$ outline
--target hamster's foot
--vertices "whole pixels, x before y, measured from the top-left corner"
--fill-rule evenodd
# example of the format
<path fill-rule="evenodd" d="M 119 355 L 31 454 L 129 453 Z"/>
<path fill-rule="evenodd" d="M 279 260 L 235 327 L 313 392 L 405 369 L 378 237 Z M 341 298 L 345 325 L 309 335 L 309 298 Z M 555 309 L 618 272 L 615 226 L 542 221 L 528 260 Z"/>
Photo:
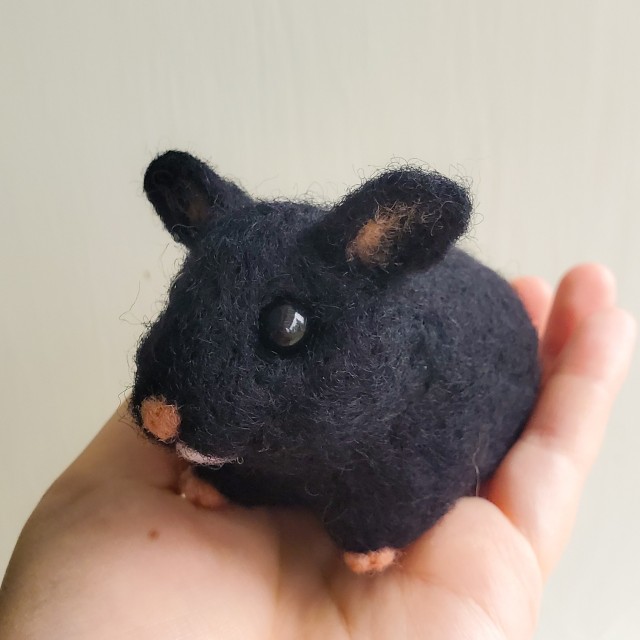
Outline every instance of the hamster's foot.
<path fill-rule="evenodd" d="M 184 498 L 195 505 L 210 509 L 216 509 L 226 505 L 228 501 L 215 487 L 196 476 L 193 471 L 193 467 L 187 467 L 180 475 L 179 480 L 178 493 Z"/>
<path fill-rule="evenodd" d="M 389 547 L 385 547 L 380 549 L 366 553 L 344 552 L 343 557 L 345 563 L 351 571 L 357 574 L 368 574 L 379 573 L 385 570 L 397 560 L 400 554 L 400 550 Z"/>

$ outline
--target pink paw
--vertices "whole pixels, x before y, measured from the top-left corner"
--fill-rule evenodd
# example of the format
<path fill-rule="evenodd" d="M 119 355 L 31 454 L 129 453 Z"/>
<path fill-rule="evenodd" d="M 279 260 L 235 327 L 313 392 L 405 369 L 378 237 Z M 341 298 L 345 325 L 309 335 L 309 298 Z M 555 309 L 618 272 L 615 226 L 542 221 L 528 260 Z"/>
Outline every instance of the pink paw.
<path fill-rule="evenodd" d="M 210 509 L 216 509 L 226 505 L 228 501 L 217 489 L 194 474 L 192 467 L 188 467 L 180 474 L 178 491 L 181 496 L 195 505 Z"/>
<path fill-rule="evenodd" d="M 388 547 L 385 547 L 380 549 L 366 553 L 344 552 L 343 557 L 346 565 L 356 574 L 368 574 L 379 573 L 385 570 L 397 560 L 400 554 L 399 550 Z"/>

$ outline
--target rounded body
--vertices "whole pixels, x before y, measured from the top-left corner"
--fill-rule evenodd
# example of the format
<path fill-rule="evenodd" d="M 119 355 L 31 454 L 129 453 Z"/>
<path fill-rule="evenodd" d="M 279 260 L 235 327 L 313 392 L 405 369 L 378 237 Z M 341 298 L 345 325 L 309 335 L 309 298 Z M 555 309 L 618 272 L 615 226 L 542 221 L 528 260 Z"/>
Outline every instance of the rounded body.
<path fill-rule="evenodd" d="M 256 201 L 187 153 L 169 152 L 153 161 L 145 176 L 145 190 L 171 234 L 188 248 L 186 259 L 170 290 L 166 307 L 141 341 L 137 353 L 132 413 L 144 431 L 199 465 L 196 472 L 229 498 L 243 505 L 298 505 L 314 511 L 343 550 L 357 552 L 405 546 L 438 520 L 458 497 L 471 493 L 490 475 L 523 428 L 534 403 L 538 382 L 537 337 L 526 313 L 510 286 L 498 275 L 452 245 L 468 226 L 472 205 L 464 188 L 439 174 L 410 167 L 384 172 L 354 190 L 330 210 L 309 203 Z"/>

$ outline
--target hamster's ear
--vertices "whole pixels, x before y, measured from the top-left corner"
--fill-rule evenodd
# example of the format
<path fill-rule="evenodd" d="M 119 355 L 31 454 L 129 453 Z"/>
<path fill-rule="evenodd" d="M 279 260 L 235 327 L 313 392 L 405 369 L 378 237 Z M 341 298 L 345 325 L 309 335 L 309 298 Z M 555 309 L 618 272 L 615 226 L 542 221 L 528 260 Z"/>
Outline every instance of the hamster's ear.
<path fill-rule="evenodd" d="M 175 240 L 189 247 L 199 238 L 202 227 L 208 220 L 221 212 L 249 204 L 252 200 L 241 188 L 217 175 L 208 165 L 187 153 L 176 151 L 169 151 L 155 158 L 146 170 L 144 178 L 144 191 L 164 224 Z"/>
<path fill-rule="evenodd" d="M 447 250 L 467 230 L 472 210 L 472 203 L 465 188 L 453 181 L 435 172 L 427 172 L 411 167 L 388 171 L 368 181 L 345 197 L 319 224 L 314 233 L 314 241 L 326 258 L 339 263 L 345 261 L 385 273 L 425 268 L 443 258 Z"/>

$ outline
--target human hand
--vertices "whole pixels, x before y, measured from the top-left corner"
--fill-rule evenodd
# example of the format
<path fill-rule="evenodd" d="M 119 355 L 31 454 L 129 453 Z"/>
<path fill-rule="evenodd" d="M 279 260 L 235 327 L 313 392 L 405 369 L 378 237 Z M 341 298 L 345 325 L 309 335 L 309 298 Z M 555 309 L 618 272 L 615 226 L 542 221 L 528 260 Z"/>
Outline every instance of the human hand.
<path fill-rule="evenodd" d="M 513 283 L 542 334 L 543 390 L 526 430 L 478 497 L 464 498 L 433 528 L 407 549 L 400 564 L 376 576 L 355 576 L 344 565 L 337 550 L 311 515 L 284 509 L 247 509 L 231 506 L 213 512 L 197 508 L 176 494 L 180 464 L 172 454 L 135 434 L 122 408 L 47 492 L 23 530 L 6 575 L 0 605 L 0 637 L 13 639 L 56 638 L 217 639 L 356 638 L 521 639 L 533 636 L 544 580 L 559 559 L 572 525 L 585 477 L 598 451 L 612 402 L 626 371 L 634 339 L 634 320 L 615 306 L 613 278 L 601 267 L 586 265 L 574 269 L 562 280 L 551 306 L 551 295 L 545 283 L 528 277 Z"/>

